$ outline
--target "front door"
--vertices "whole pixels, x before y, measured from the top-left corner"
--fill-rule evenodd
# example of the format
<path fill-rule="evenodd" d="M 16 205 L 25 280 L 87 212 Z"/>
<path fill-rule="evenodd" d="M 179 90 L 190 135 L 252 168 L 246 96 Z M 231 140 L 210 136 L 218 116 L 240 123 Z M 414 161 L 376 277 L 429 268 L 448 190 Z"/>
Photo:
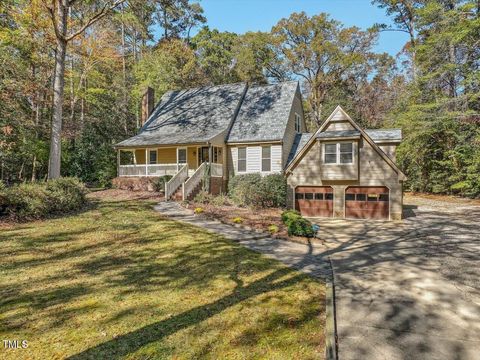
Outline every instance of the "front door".
<path fill-rule="evenodd" d="M 209 147 L 201 147 L 199 150 L 198 154 L 199 160 L 198 166 L 199 166 L 204 162 L 209 162 Z"/>
<path fill-rule="evenodd" d="M 177 167 L 178 167 L 177 171 L 184 165 L 187 163 L 187 149 L 185 148 L 177 148 Z"/>

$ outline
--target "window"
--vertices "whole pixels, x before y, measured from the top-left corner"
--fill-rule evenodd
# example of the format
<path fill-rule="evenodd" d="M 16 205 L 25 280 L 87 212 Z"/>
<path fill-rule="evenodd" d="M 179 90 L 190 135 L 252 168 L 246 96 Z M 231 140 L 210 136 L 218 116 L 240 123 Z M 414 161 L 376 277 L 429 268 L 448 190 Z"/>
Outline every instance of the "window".
<path fill-rule="evenodd" d="M 178 164 L 186 164 L 187 162 L 187 149 L 185 148 L 178 148 L 177 152 L 177 156 Z"/>
<path fill-rule="evenodd" d="M 364 194 L 356 194 L 356 201 L 365 201 L 366 199 L 366 195 Z"/>
<path fill-rule="evenodd" d="M 300 133 L 301 133 L 301 118 L 299 114 L 295 113 L 295 132 Z"/>
<path fill-rule="evenodd" d="M 337 144 L 325 144 L 324 148 L 325 150 L 325 155 L 324 160 L 326 164 L 335 164 L 337 161 Z"/>
<path fill-rule="evenodd" d="M 304 198 L 304 193 L 296 193 L 295 195 L 295 199 L 299 200 L 303 200 Z"/>
<path fill-rule="evenodd" d="M 379 201 L 388 202 L 389 200 L 389 194 L 380 194 L 379 197 Z"/>
<path fill-rule="evenodd" d="M 238 172 L 246 172 L 247 161 L 246 158 L 246 147 L 241 147 L 239 148 L 238 149 L 238 155 L 237 166 Z"/>
<path fill-rule="evenodd" d="M 353 143 L 340 143 L 340 163 L 344 164 L 348 164 L 353 163 Z"/>
<path fill-rule="evenodd" d="M 324 164 L 353 164 L 353 150 L 354 148 L 353 143 L 326 143 L 324 146 Z"/>
<path fill-rule="evenodd" d="M 218 147 L 213 147 L 213 163 L 221 163 L 221 161 L 222 149 Z"/>
<path fill-rule="evenodd" d="M 348 201 L 354 201 L 355 199 L 355 194 L 345 194 L 345 200 Z"/>
<path fill-rule="evenodd" d="M 377 200 L 377 195 L 375 194 L 368 194 L 367 199 L 367 201 L 372 202 L 376 202 Z"/>
<path fill-rule="evenodd" d="M 314 194 L 312 193 L 305 193 L 305 199 L 309 200 L 313 200 L 314 196 Z"/>
<path fill-rule="evenodd" d="M 333 193 L 325 193 L 325 200 L 333 200 Z"/>
<path fill-rule="evenodd" d="M 157 150 L 149 150 L 149 164 L 156 164 L 157 162 Z"/>
<path fill-rule="evenodd" d="M 263 146 L 262 149 L 262 172 L 267 172 L 271 171 L 271 146 Z"/>
<path fill-rule="evenodd" d="M 323 193 L 315 193 L 315 200 L 323 200 Z"/>

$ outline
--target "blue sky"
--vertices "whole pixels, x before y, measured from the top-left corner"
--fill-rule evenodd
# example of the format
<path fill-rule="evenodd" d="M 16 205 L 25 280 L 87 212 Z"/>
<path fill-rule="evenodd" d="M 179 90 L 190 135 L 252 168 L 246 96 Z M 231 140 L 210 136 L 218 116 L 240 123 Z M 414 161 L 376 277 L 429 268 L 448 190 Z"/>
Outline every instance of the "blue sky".
<path fill-rule="evenodd" d="M 216 28 L 222 31 L 228 31 L 238 33 L 243 33 L 249 31 L 269 31 L 281 18 L 288 17 L 291 13 L 303 11 L 310 15 L 326 12 L 333 18 L 348 26 L 356 26 L 365 29 L 376 23 L 390 23 L 390 19 L 385 15 L 384 11 L 371 4 L 371 0 L 201 0 L 200 4 L 204 9 L 208 24 L 211 29 Z M 378 52 L 387 52 L 392 55 L 396 55 L 400 51 L 407 40 L 407 34 L 396 32 L 382 32 L 376 50 Z"/>

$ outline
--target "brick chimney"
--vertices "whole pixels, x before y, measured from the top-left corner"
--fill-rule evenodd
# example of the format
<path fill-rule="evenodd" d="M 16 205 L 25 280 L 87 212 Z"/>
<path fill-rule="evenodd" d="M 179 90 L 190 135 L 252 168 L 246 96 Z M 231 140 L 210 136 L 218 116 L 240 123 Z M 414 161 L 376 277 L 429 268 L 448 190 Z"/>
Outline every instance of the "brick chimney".
<path fill-rule="evenodd" d="M 152 112 L 154 107 L 154 91 L 151 87 L 147 87 L 147 88 L 142 98 L 141 109 L 141 122 L 140 126 L 143 126 Z"/>

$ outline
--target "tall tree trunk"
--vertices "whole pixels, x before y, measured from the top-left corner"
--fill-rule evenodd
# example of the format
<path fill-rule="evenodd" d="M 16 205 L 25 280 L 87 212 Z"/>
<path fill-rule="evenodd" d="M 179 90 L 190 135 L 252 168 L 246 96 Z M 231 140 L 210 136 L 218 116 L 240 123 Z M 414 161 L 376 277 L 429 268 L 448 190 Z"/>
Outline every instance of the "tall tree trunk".
<path fill-rule="evenodd" d="M 66 37 L 67 29 L 67 24 L 68 0 L 62 0 L 58 2 L 57 16 L 58 18 L 58 31 L 60 36 L 57 36 L 57 40 L 55 58 L 55 74 L 54 83 L 53 106 L 53 114 L 51 132 L 51 139 L 49 159 L 48 179 L 55 179 L 60 177 L 61 159 L 61 138 L 64 95 L 64 83 L 65 64 L 67 45 Z"/>
<path fill-rule="evenodd" d="M 122 110 L 124 118 L 124 130 L 125 134 L 128 134 L 127 118 L 127 96 L 126 73 L 126 55 L 125 32 L 125 25 L 122 18 L 121 30 L 122 44 L 122 60 L 123 90 L 122 88 L 123 94 L 123 99 Z"/>

